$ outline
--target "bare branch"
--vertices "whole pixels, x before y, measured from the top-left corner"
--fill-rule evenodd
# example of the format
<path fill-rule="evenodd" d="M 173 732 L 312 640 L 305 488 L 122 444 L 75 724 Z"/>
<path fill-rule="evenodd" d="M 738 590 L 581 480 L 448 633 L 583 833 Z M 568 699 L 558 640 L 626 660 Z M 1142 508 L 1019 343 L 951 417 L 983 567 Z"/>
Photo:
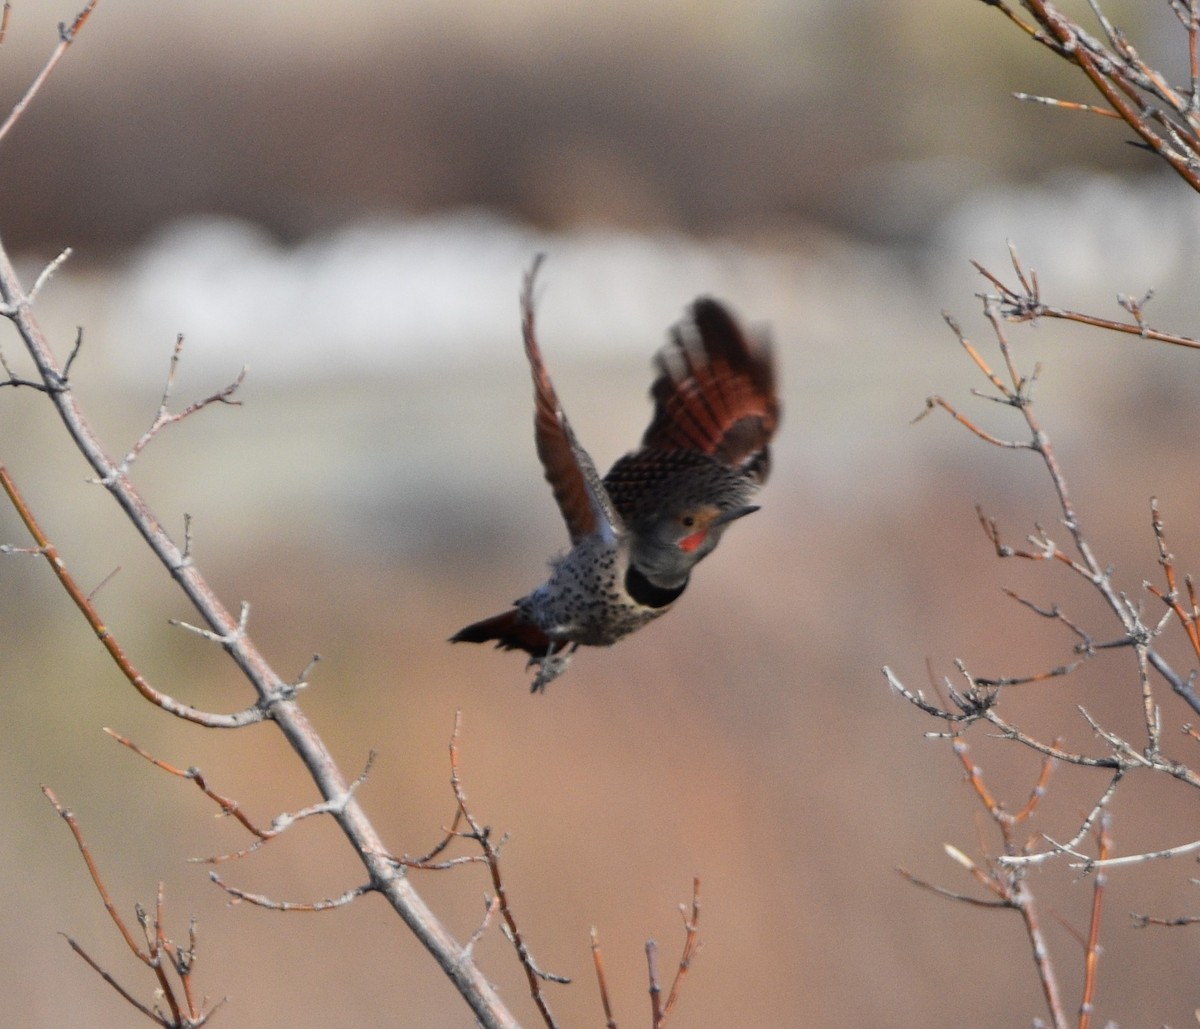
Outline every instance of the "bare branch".
<path fill-rule="evenodd" d="M 244 901 L 266 909 L 289 913 L 300 912 L 311 913 L 327 911 L 348 905 L 364 894 L 375 890 L 375 885 L 368 883 L 348 890 L 336 897 L 310 902 L 277 901 L 264 895 L 242 890 L 223 881 L 216 872 L 209 872 L 210 880 L 233 897 L 235 902 Z"/>
<path fill-rule="evenodd" d="M 274 671 L 254 642 L 225 608 L 191 557 L 178 546 L 120 467 L 112 460 L 91 427 L 29 306 L 29 302 L 6 252 L 0 246 L 0 302 L 13 312 L 9 317 L 25 345 L 45 393 L 55 407 L 70 436 L 94 472 L 197 611 L 204 625 L 222 644 L 256 692 L 256 704 L 235 716 L 211 716 L 204 712 L 196 720 L 207 725 L 232 728 L 268 717 L 276 724 L 307 769 L 369 875 L 371 887 L 383 895 L 434 958 L 486 1029 L 514 1029 L 516 1023 L 487 979 L 413 888 L 402 866 L 391 860 L 376 830 L 348 789 L 345 779 L 329 751 L 294 698 L 297 690 Z M 149 689 L 115 644 L 81 591 L 68 589 L 114 659 L 146 699 L 184 718 L 196 713 Z"/>
<path fill-rule="evenodd" d="M 557 1025 L 540 984 L 546 979 L 562 983 L 571 981 L 565 977 L 543 972 L 536 964 L 519 930 L 508 902 L 506 889 L 500 872 L 498 846 L 492 841 L 490 830 L 480 825 L 471 813 L 461 781 L 458 743 L 461 726 L 461 711 L 456 713 L 449 747 L 451 770 L 451 786 L 463 819 L 470 830 L 461 834 L 478 842 L 486 857 L 495 893 L 506 929 L 506 934 L 513 944 L 525 973 L 532 998 L 546 1025 L 552 1029 Z"/>
<path fill-rule="evenodd" d="M 605 1019 L 605 1029 L 618 1029 L 617 1023 L 613 1015 L 607 984 L 602 954 L 600 948 L 596 928 L 592 927 L 590 931 L 591 946 L 593 958 Z"/>
<path fill-rule="evenodd" d="M 663 1022 L 663 1011 L 660 985 L 657 966 L 657 945 L 652 938 L 645 945 L 649 984 L 649 993 L 651 1004 L 652 1025 L 653 1029 L 661 1029 Z"/>
<path fill-rule="evenodd" d="M 168 404 L 173 388 L 184 341 L 182 333 L 177 337 L 159 407 L 152 424 L 138 440 L 117 467 L 118 474 L 125 475 L 135 460 L 161 429 L 170 424 L 179 422 L 213 404 L 223 404 L 231 406 L 240 406 L 240 401 L 232 399 L 245 379 L 247 368 L 243 367 L 234 381 L 220 390 L 203 399 L 193 402 L 176 414 L 169 413 Z"/>
<path fill-rule="evenodd" d="M 1088 0 L 1105 36 L 1105 42 L 1095 38 L 1046 0 L 1022 0 L 1022 5 L 1033 19 L 1030 23 L 1019 17 L 1003 0 L 982 0 L 987 5 L 1000 10 L 1025 33 L 1063 59 L 1078 67 L 1115 113 L 1139 136 L 1144 146 L 1162 158 L 1194 189 L 1200 189 L 1200 138 L 1197 134 L 1197 99 L 1196 30 L 1192 12 L 1180 18 L 1189 27 L 1189 49 L 1192 60 L 1191 89 L 1183 93 L 1174 89 L 1160 73 L 1145 63 L 1123 33 L 1109 21 L 1095 0 Z"/>
<path fill-rule="evenodd" d="M 47 61 L 3 123 L 0 123 L 0 143 L 4 139 L 42 87 L 90 16 L 99 0 L 89 0 L 77 15 L 69 28 L 60 25 L 60 39 Z M 9 18 L 9 5 L 6 1 L 0 27 L 0 34 L 6 32 Z"/>
<path fill-rule="evenodd" d="M 343 796 L 312 805 L 293 813 L 286 813 L 275 816 L 269 829 L 259 829 L 242 811 L 238 803 L 215 792 L 208 786 L 201 770 L 193 766 L 186 769 L 179 768 L 154 756 L 114 730 L 106 728 L 106 732 L 124 746 L 162 770 L 177 777 L 194 781 L 199 789 L 219 806 L 221 816 L 233 816 L 244 828 L 258 839 L 250 846 L 232 854 L 192 860 L 201 863 L 217 863 L 247 855 L 279 835 L 301 820 L 318 815 L 335 814 L 344 808 L 353 792 L 366 781 L 375 757 L 374 751 L 370 753 L 364 770 Z"/>
<path fill-rule="evenodd" d="M 71 248 L 67 247 L 54 259 L 46 266 L 38 276 L 29 292 L 27 299 L 28 303 L 33 304 L 41 290 L 62 265 L 73 253 Z"/>
<path fill-rule="evenodd" d="M 114 976 L 105 969 L 93 958 L 86 951 L 76 940 L 64 934 L 64 938 L 75 953 L 79 956 L 107 983 L 121 996 L 124 1001 L 147 1017 L 163 1026 L 171 1026 L 170 1022 L 163 1018 L 160 1013 L 146 1006 L 117 981 Z"/>
<path fill-rule="evenodd" d="M 237 728 L 263 721 L 266 716 L 264 709 L 255 707 L 231 714 L 206 712 L 179 702 L 151 686 L 133 664 L 115 637 L 101 618 L 90 597 L 84 593 L 70 573 L 54 545 L 45 534 L 6 468 L 0 463 L 0 486 L 7 495 L 30 534 L 38 545 L 35 552 L 45 557 L 56 577 L 83 615 L 110 656 L 128 680 L 143 697 L 161 709 L 182 719 L 213 728 Z"/>
<path fill-rule="evenodd" d="M 94 884 L 111 919 L 130 950 L 141 961 L 149 964 L 149 957 L 141 951 L 132 934 L 121 918 L 105 886 L 73 813 L 62 806 L 51 786 L 42 785 L 42 792 L 69 827 Z"/>
<path fill-rule="evenodd" d="M 181 950 L 166 935 L 163 928 L 164 884 L 159 883 L 153 924 L 139 904 L 134 907 L 146 941 L 145 950 L 137 943 L 130 928 L 118 913 L 73 813 L 62 806 L 52 789 L 44 784 L 41 790 L 69 828 L 109 917 L 134 956 L 154 973 L 157 994 L 165 1000 L 170 1010 L 169 1016 L 140 1002 L 71 937 L 65 937 L 73 950 L 136 1010 L 169 1029 L 191 1029 L 205 1024 L 211 1015 L 224 1001 L 219 1001 L 205 1012 L 203 1003 L 197 1003 L 192 986 L 192 971 L 195 961 L 195 919 L 189 923 L 189 945 Z M 164 955 L 170 960 L 169 967 L 179 979 L 178 989 L 183 990 L 181 999 L 162 959 Z"/>
<path fill-rule="evenodd" d="M 700 880 L 697 876 L 693 882 L 693 896 L 690 911 L 685 905 L 680 905 L 686 935 L 678 969 L 662 1011 L 662 1018 L 660 1024 L 665 1022 L 667 1018 L 673 1011 L 678 1001 L 684 981 L 699 947 Z"/>
<path fill-rule="evenodd" d="M 1079 1012 L 1078 1029 L 1088 1029 L 1095 997 L 1098 964 L 1101 951 L 1100 938 L 1100 929 L 1105 889 L 1107 881 L 1106 875 L 1102 872 L 1095 877 L 1093 888 L 1093 900 L 1085 951 L 1084 969 L 1085 973 Z M 1098 830 L 1097 852 L 1099 862 L 1105 861 L 1111 849 L 1112 841 L 1109 815 L 1105 813 L 1101 818 Z"/>
<path fill-rule="evenodd" d="M 1065 844 L 1059 844 L 1042 834 L 1053 849 L 1049 851 L 998 856 L 997 860 L 1006 865 L 1039 864 L 1061 855 L 1080 856 L 1076 849 L 1091 830 L 1097 819 L 1101 817 L 1114 795 L 1119 784 L 1126 773 L 1126 768 L 1120 767 L 1114 774 L 1107 789 L 1085 818 L 1075 836 Z"/>

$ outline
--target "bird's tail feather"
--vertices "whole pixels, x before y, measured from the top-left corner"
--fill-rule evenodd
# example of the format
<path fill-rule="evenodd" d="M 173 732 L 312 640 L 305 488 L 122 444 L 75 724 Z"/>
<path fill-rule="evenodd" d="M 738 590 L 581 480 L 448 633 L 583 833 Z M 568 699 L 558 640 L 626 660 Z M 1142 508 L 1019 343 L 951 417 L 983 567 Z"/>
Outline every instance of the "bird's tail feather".
<path fill-rule="evenodd" d="M 523 650 L 534 656 L 543 657 L 552 645 L 549 637 L 537 626 L 522 616 L 521 612 L 514 608 L 500 614 L 466 626 L 451 637 L 450 642 L 468 642 L 479 643 L 495 641 L 497 647 L 507 650 Z"/>

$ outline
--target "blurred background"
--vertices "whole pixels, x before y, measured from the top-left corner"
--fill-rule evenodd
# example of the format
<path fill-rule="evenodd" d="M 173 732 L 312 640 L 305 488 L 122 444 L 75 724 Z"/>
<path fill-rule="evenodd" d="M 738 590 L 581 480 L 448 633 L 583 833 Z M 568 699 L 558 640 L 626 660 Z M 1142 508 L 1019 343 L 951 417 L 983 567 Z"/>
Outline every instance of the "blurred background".
<path fill-rule="evenodd" d="M 991 449 L 943 416 L 910 425 L 931 393 L 945 394 L 999 435 L 1021 435 L 1008 413 L 969 394 L 984 384 L 941 319 L 949 308 L 989 356 L 971 257 L 1005 276 L 1011 239 L 1057 305 L 1119 317 L 1115 296 L 1155 290 L 1152 324 L 1196 335 L 1200 202 L 1108 121 L 1015 102 L 1013 89 L 1091 101 L 1086 87 L 982 2 L 728 0 L 566 5 L 540 0 L 259 4 L 105 0 L 0 152 L 0 233 L 27 282 L 66 245 L 76 252 L 40 296 L 36 313 L 61 356 L 84 330 L 72 383 L 111 452 L 126 451 L 154 418 L 176 334 L 186 337 L 173 406 L 213 393 L 249 367 L 239 407 L 216 407 L 164 430 L 134 465 L 134 480 L 177 540 L 190 513 L 195 559 L 229 606 L 251 602 L 251 632 L 285 678 L 321 654 L 302 703 L 350 776 L 378 753 L 360 800 L 397 854 L 427 852 L 453 814 L 446 747 L 461 709 L 463 777 L 477 817 L 501 834 L 509 901 L 539 964 L 575 981 L 548 994 L 564 1026 L 602 1024 L 587 931 L 598 928 L 619 1024 L 649 1025 L 643 943 L 655 938 L 664 970 L 677 960 L 693 874 L 703 878 L 702 944 L 674 1022 L 681 1026 L 1023 1025 L 1045 1012 L 1017 916 L 950 903 L 904 883 L 896 866 L 968 894 L 980 889 L 942 850 L 999 846 L 938 727 L 888 691 L 881 665 L 929 695 L 959 656 L 976 675 L 1029 674 L 1070 660 L 1073 636 L 1004 597 L 1002 586 L 1064 611 L 1103 642 L 1119 632 L 1088 592 L 1059 569 L 999 562 L 975 520 L 979 502 L 1015 543 L 1039 523 L 1066 542 L 1045 472 L 1031 454 Z M 123 1026 L 132 1011 L 68 950 L 66 932 L 146 1002 L 152 987 L 114 933 L 69 836 L 37 788 L 47 782 L 77 814 L 117 905 L 128 917 L 165 880 L 170 932 L 199 917 L 198 988 L 229 1003 L 215 1025 L 469 1027 L 469 1012 L 388 908 L 373 897 L 319 916 L 232 906 L 189 858 L 229 852 L 250 841 L 189 784 L 159 773 L 99 731 L 111 725 L 170 763 L 195 766 L 261 824 L 315 800 L 309 780 L 269 726 L 222 734 L 180 724 L 150 708 L 123 681 L 39 559 L 0 559 L 0 867 L 6 904 L 0 988 L 14 1026 Z M 521 658 L 444 641 L 536 584 L 566 536 L 536 461 L 516 304 L 520 276 L 536 251 L 548 253 L 540 311 L 542 348 L 577 433 L 602 468 L 635 443 L 648 420 L 649 358 L 693 296 L 713 293 L 776 337 L 786 414 L 761 512 L 729 534 L 671 615 L 609 651 L 583 651 L 546 696 L 530 697 Z M 1187 351 L 1047 324 L 1012 331 L 1024 372 L 1042 364 L 1038 400 L 1092 544 L 1130 596 L 1159 576 L 1148 499 L 1158 495 L 1179 567 L 1200 568 L 1193 438 L 1200 363 Z M 246 706 L 250 692 L 213 645 L 166 623 L 194 617 L 72 450 L 43 397 L 11 388 L 0 393 L 0 455 L 86 590 L 148 680 L 186 702 L 221 711 Z M 1189 1024 L 1200 1002 L 1195 931 L 1132 928 L 1128 911 L 1174 916 L 1200 909 L 1189 858 L 1109 875 L 1096 1017 L 1126 1025 Z M 1010 693 L 1007 717 L 1080 750 L 1103 751 L 1074 705 L 1137 741 L 1141 707 L 1133 661 L 1120 652 L 1098 657 L 1071 678 Z M 297 903 L 339 894 L 362 879 L 333 826 L 313 819 L 220 873 L 238 886 Z M 1173 846 L 1196 838 L 1200 803 L 1184 786 L 1130 776 L 1113 805 L 1118 853 Z M 1057 867 L 1032 873 L 1070 1011 L 1077 1001 L 1092 883 Z M 16 0 L 0 58 L 0 110 L 16 102 L 76 10 L 67 0 Z M 1187 40 L 1167 5 L 1105 4 L 1151 62 L 1182 79 Z M 488 882 L 470 868 L 415 876 L 418 887 L 460 939 L 482 918 Z M 1028 830 L 1067 840 L 1107 780 L 1061 767 Z M 1040 769 L 1034 757 L 976 730 L 969 739 L 995 795 L 1020 808 Z M 521 1020 L 536 1023 L 512 950 L 493 928 L 476 953 Z M 1196 765 L 1185 709 L 1159 687 L 1167 749 Z M 28 542 L 9 505 L 0 503 L 0 543 Z M 15 370 L 27 367 L 11 332 L 0 343 Z M 1183 670 L 1194 660 L 1172 640 L 1163 651 Z"/>

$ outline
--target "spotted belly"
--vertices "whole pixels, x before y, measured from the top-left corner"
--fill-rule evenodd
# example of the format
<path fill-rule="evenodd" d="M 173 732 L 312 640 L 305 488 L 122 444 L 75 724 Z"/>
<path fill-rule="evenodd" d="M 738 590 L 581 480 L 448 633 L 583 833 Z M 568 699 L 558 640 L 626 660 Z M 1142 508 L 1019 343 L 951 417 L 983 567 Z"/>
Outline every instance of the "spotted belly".
<path fill-rule="evenodd" d="M 555 562 L 549 580 L 516 603 L 523 615 L 533 621 L 556 643 L 574 643 L 592 646 L 608 646 L 668 611 L 671 604 L 656 607 L 640 603 L 631 597 L 626 587 L 628 556 L 625 548 L 611 545 L 597 536 L 580 541 L 576 547 Z"/>

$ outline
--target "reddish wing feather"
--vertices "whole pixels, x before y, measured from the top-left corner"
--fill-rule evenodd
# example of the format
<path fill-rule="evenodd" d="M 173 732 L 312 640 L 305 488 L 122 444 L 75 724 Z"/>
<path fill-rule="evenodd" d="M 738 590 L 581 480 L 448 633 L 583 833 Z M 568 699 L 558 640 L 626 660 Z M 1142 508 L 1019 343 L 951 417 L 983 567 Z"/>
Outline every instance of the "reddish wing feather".
<path fill-rule="evenodd" d="M 525 350 L 530 364 L 535 392 L 535 435 L 537 452 L 569 532 L 572 543 L 598 530 L 598 517 L 589 492 L 587 480 L 572 447 L 566 420 L 546 369 L 536 340 L 533 291 L 536 274 L 542 260 L 539 254 L 526 276 L 521 298 L 522 322 Z"/>
<path fill-rule="evenodd" d="M 763 453 L 776 429 L 779 418 L 772 357 L 768 341 L 749 338 L 726 309 L 714 299 L 700 298 L 693 303 L 689 318 L 672 329 L 670 340 L 655 358 L 658 375 L 650 391 L 655 404 L 655 414 L 642 440 L 645 448 L 696 450 L 714 456 L 730 465 L 738 465 Z"/>

